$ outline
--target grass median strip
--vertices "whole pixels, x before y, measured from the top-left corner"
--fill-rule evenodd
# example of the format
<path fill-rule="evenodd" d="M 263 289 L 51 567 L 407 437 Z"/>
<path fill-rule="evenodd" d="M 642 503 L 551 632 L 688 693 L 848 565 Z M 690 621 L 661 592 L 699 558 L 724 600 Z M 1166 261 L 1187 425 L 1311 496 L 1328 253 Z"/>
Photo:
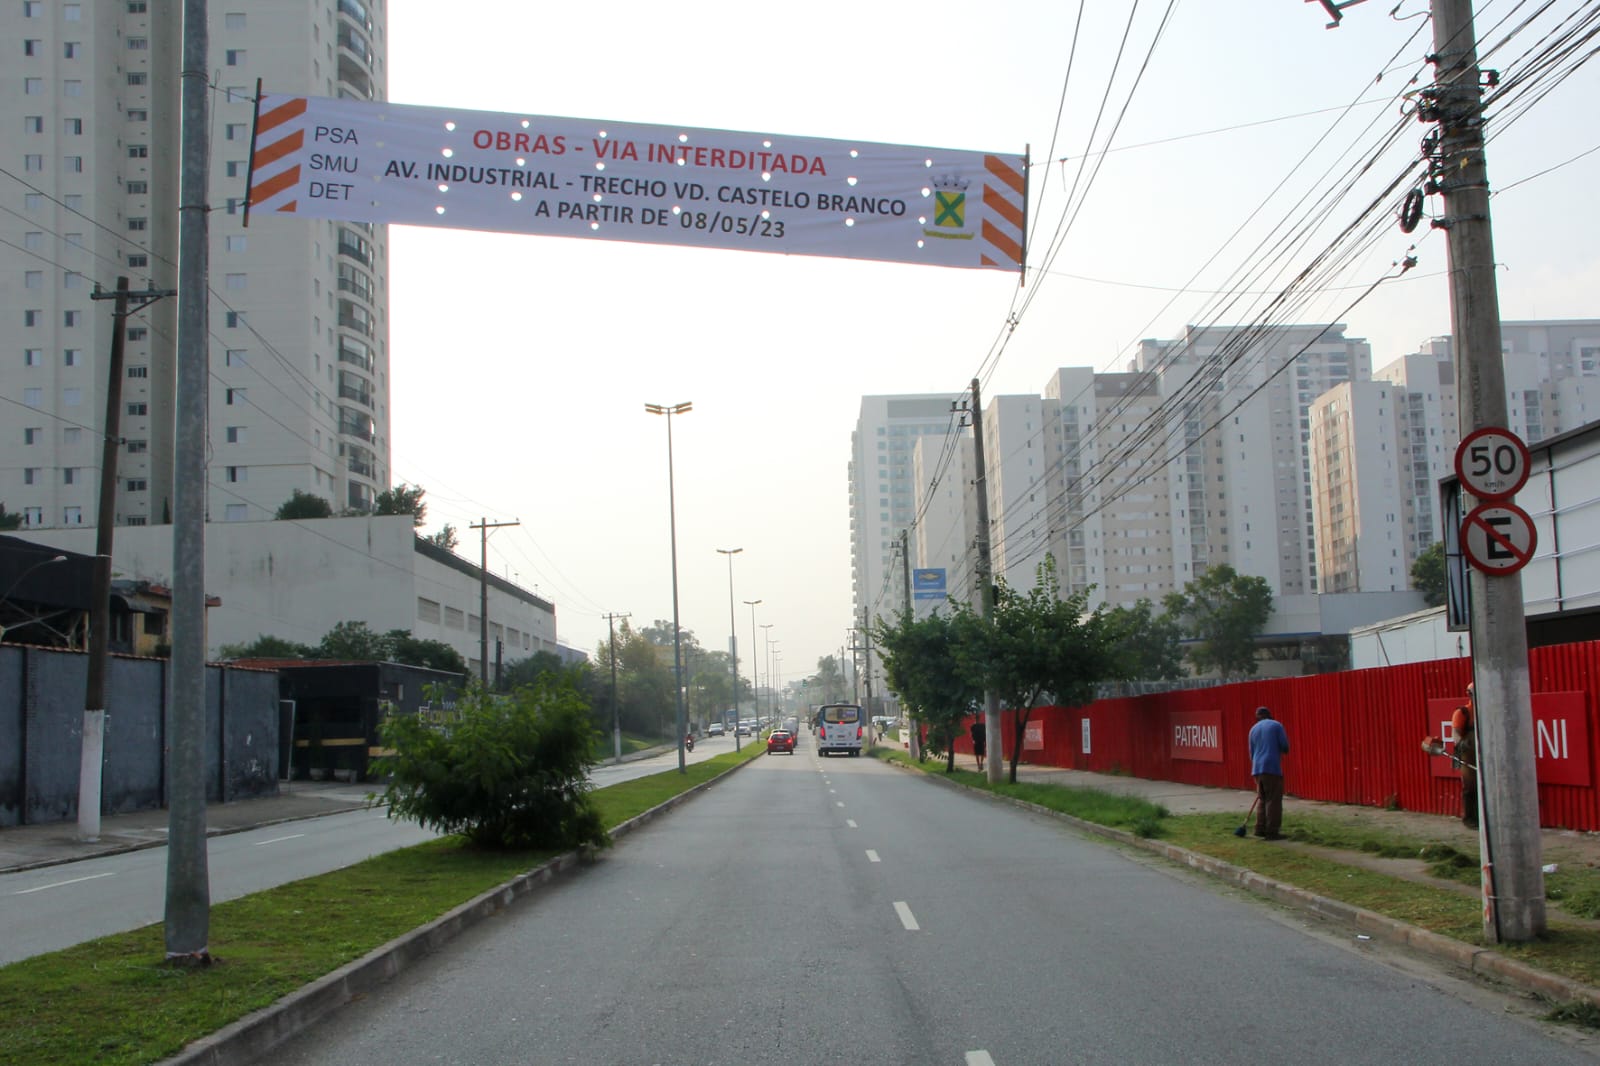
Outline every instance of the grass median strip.
<path fill-rule="evenodd" d="M 1481 930 L 1477 856 L 1441 840 L 1431 840 L 1330 815 L 1300 814 L 1285 828 L 1291 847 L 1234 835 L 1239 814 L 1199 814 L 1176 816 L 1149 801 L 1086 789 L 1043 784 L 990 785 L 984 776 L 964 769 L 946 773 L 943 761 L 919 762 L 893 749 L 879 749 L 873 754 L 970 787 L 1023 800 L 1088 821 L 1160 839 L 1313 893 L 1359 907 L 1469 944 L 1486 946 Z M 1494 950 L 1538 968 L 1591 985 L 1600 986 L 1600 931 L 1590 919 L 1600 916 L 1600 869 L 1561 864 L 1557 873 L 1547 876 L 1547 895 L 1561 910 L 1551 910 L 1548 934 L 1534 943 L 1494 946 Z M 1413 877 L 1383 871 L 1375 860 L 1406 860 Z M 1600 1012 L 1577 1011 L 1575 1016 L 1600 1018 Z"/>
<path fill-rule="evenodd" d="M 547 852 L 498 853 L 469 849 L 454 836 L 377 856 L 351 866 L 216 905 L 211 909 L 211 939 L 217 963 L 202 971 L 166 967 L 161 924 L 102 938 L 0 968 L 0 1062 L 48 1066 L 70 1066 L 88 1061 L 115 1066 L 152 1063 L 321 977 L 553 857 Z M 760 754 L 754 746 L 690 765 L 684 775 L 672 770 L 595 790 L 593 794 L 607 830 Z"/>

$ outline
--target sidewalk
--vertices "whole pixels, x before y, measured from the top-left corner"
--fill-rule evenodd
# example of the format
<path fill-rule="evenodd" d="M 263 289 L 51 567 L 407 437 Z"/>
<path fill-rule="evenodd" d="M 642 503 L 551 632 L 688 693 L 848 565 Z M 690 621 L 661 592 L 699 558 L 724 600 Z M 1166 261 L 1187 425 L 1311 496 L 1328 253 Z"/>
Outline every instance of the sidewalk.
<path fill-rule="evenodd" d="M 104 855 L 166 845 L 170 813 L 164 808 L 102 817 L 100 838 L 93 843 L 80 840 L 76 821 L 24 825 L 0 829 L 0 873 L 72 862 Z M 382 785 L 374 782 L 282 781 L 277 795 L 224 803 L 207 803 L 205 828 L 208 836 L 234 833 L 274 824 L 362 809 L 370 804 L 369 795 L 382 792 Z M 631 762 L 675 750 L 671 744 L 624 755 L 622 762 Z"/>
<path fill-rule="evenodd" d="M 166 845 L 169 815 L 165 808 L 102 817 L 100 838 L 93 843 L 80 840 L 76 821 L 24 825 L 0 829 L 0 873 L 77 861 L 108 854 Z M 300 781 L 280 784 L 279 795 L 206 805 L 206 828 L 208 836 L 239 832 L 266 825 L 361 809 L 369 804 L 368 795 L 380 787 L 373 784 Z"/>

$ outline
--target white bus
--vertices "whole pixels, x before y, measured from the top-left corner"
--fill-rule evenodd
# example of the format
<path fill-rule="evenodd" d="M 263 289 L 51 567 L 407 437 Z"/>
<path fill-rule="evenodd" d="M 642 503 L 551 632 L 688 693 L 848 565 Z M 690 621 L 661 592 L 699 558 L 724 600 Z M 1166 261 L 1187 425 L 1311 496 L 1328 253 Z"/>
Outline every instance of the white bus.
<path fill-rule="evenodd" d="M 849 704 L 831 704 L 822 706 L 817 710 L 813 723 L 816 734 L 818 753 L 825 756 L 837 752 L 843 752 L 853 757 L 860 755 L 863 744 L 862 712 L 860 706 Z"/>

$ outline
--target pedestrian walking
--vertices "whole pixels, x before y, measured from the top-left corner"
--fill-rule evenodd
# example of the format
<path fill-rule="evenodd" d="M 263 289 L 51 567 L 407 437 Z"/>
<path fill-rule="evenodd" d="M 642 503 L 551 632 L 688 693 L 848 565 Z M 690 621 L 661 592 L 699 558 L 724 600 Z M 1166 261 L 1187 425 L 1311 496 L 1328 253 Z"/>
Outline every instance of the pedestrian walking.
<path fill-rule="evenodd" d="M 1284 779 L 1281 760 L 1290 750 L 1287 735 L 1283 726 L 1273 718 L 1269 707 L 1259 706 L 1256 712 L 1257 721 L 1249 732 L 1249 744 L 1252 766 L 1252 774 L 1256 784 L 1258 798 L 1254 836 L 1268 840 L 1281 840 L 1282 803 L 1284 794 Z"/>
<path fill-rule="evenodd" d="M 1453 756 L 1460 773 L 1462 821 L 1467 827 L 1477 829 L 1479 824 L 1478 803 L 1478 782 L 1476 745 L 1474 684 L 1469 683 L 1466 690 L 1467 702 L 1454 711 L 1452 717 L 1452 731 L 1455 742 Z"/>
<path fill-rule="evenodd" d="M 978 771 L 983 772 L 985 763 L 986 751 L 986 727 L 984 719 L 980 717 L 974 721 L 969 730 L 973 751 L 976 761 Z"/>

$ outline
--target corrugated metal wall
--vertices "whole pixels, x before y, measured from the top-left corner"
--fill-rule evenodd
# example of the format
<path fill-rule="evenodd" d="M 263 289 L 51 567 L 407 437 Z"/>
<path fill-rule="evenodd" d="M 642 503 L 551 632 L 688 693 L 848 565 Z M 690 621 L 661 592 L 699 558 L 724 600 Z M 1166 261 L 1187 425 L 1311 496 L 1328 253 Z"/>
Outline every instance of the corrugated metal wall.
<path fill-rule="evenodd" d="M 1218 787 L 1251 789 L 1247 737 L 1257 706 L 1268 705 L 1289 734 L 1292 751 L 1285 763 L 1287 793 L 1301 798 L 1371 806 L 1395 804 L 1404 809 L 1452 815 L 1460 812 L 1459 785 L 1454 777 L 1435 777 L 1419 742 L 1439 729 L 1428 716 L 1428 700 L 1461 700 L 1471 677 L 1471 660 L 1459 658 L 1306 677 L 1244 682 L 1228 686 L 1099 701 L 1083 708 L 1035 708 L 1029 721 L 1043 726 L 1043 749 L 1024 749 L 1023 762 Z M 1592 747 L 1600 742 L 1594 723 L 1596 693 L 1600 691 L 1600 641 L 1535 648 L 1530 653 L 1531 692 L 1584 692 L 1584 711 Z M 1541 824 L 1584 831 L 1600 830 L 1600 778 L 1592 776 L 1590 786 L 1540 785 Z M 1173 759 L 1169 720 L 1174 712 L 1220 712 L 1222 763 Z M 1012 715 L 1004 714 L 1002 744 L 990 737 L 989 753 L 1009 758 L 1012 746 Z M 1083 719 L 1089 720 L 1090 751 L 1083 751 Z M 970 739 L 960 739 L 957 750 L 970 756 Z M 1596 755 L 1590 750 L 1581 754 L 1593 771 Z"/>

